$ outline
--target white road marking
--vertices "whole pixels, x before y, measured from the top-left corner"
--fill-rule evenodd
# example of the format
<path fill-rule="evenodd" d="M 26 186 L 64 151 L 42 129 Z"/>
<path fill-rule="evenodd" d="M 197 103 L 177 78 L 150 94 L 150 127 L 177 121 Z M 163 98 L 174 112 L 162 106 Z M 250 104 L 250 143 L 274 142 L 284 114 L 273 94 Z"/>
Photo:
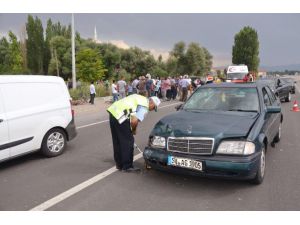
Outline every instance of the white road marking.
<path fill-rule="evenodd" d="M 77 129 L 79 129 L 92 126 L 103 123 L 108 122 L 110 121 L 108 120 L 104 120 L 102 121 L 101 121 L 89 124 L 77 127 Z"/>
<path fill-rule="evenodd" d="M 85 125 L 77 127 L 77 129 L 80 129 L 96 125 L 101 124 L 107 122 L 109 122 L 109 120 L 104 120 L 102 121 L 101 121 Z M 157 108 L 159 109 L 169 107 L 180 103 L 178 102 L 176 103 L 174 103 Z"/>
<path fill-rule="evenodd" d="M 111 168 L 85 181 L 62 193 L 31 209 L 29 210 L 32 211 L 44 211 L 68 198 L 73 195 L 94 184 L 117 171 L 118 170 L 114 167 Z M 138 153 L 140 154 L 135 155 L 133 161 L 135 161 L 141 158 L 142 157 L 142 153 Z"/>
<path fill-rule="evenodd" d="M 59 203 L 79 192 L 92 185 L 100 181 L 101 180 L 117 171 L 117 170 L 115 166 L 111 168 L 87 180 L 79 184 L 60 194 L 50 199 L 31 209 L 29 210 L 32 211 L 42 211 L 46 210 Z M 105 120 L 98 122 L 89 124 L 82 126 L 76 128 L 79 129 L 107 122 L 110 120 Z M 135 161 L 141 158 L 142 158 L 142 153 L 138 153 L 140 154 L 135 155 L 133 161 Z M 169 107 L 173 105 L 179 104 L 179 102 L 178 102 L 160 107 L 159 109 Z"/>

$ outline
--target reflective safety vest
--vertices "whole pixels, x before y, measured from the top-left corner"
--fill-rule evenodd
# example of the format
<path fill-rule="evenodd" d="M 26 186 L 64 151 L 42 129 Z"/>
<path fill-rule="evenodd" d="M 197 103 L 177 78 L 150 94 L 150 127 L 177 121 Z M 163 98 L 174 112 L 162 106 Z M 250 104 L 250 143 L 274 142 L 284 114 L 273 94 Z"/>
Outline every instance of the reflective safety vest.
<path fill-rule="evenodd" d="M 145 107 L 149 110 L 149 101 L 146 97 L 136 94 L 134 94 L 127 97 L 113 103 L 107 110 L 113 116 L 118 120 L 120 124 L 130 117 L 130 115 L 136 113 L 137 108 L 139 105 Z"/>

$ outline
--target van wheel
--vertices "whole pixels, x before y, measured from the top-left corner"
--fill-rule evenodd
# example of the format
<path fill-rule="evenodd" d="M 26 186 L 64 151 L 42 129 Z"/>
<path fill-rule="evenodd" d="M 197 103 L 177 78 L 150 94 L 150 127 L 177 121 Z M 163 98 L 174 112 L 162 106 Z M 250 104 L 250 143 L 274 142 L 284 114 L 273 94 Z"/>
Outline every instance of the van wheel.
<path fill-rule="evenodd" d="M 275 144 L 276 143 L 280 142 L 281 137 L 282 123 L 280 123 L 277 134 L 276 135 L 274 139 Z"/>
<path fill-rule="evenodd" d="M 49 131 L 48 131 L 44 137 L 42 144 L 41 150 L 44 155 L 48 157 L 54 157 L 59 155 L 62 154 L 66 146 L 67 141 L 65 132 L 62 129 L 58 128 L 54 128 Z"/>
<path fill-rule="evenodd" d="M 259 167 L 257 173 L 255 177 L 251 182 L 255 184 L 261 184 L 263 181 L 265 174 L 266 162 L 265 151 L 265 147 L 262 148 L 260 159 L 259 162 Z"/>

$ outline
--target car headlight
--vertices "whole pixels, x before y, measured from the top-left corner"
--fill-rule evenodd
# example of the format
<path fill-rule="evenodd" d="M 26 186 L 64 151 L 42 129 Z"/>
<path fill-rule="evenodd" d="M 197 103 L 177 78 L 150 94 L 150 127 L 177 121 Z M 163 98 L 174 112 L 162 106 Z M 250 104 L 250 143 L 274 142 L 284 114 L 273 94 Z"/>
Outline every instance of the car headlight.
<path fill-rule="evenodd" d="M 241 155 L 249 155 L 254 153 L 255 151 L 255 147 L 254 143 L 245 141 L 222 141 L 217 150 L 217 154 L 222 154 Z"/>
<path fill-rule="evenodd" d="M 154 147 L 165 148 L 166 144 L 166 139 L 164 137 L 158 136 L 153 136 L 150 141 L 151 148 L 152 147 Z"/>

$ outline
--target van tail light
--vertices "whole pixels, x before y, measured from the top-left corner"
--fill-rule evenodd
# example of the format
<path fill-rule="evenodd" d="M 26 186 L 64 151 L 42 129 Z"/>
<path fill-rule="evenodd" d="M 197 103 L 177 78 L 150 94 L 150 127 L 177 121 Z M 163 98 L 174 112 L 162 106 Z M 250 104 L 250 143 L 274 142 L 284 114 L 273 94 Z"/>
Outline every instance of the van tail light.
<path fill-rule="evenodd" d="M 73 108 L 72 107 L 72 103 L 70 99 L 71 111 L 72 118 L 74 118 L 75 114 L 75 112 Z"/>

